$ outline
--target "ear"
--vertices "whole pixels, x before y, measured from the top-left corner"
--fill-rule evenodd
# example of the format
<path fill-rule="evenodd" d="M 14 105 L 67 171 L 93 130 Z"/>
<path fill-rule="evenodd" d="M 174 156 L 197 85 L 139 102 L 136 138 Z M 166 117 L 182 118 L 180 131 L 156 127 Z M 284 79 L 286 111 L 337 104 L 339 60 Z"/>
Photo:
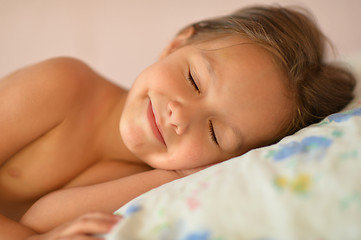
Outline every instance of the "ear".
<path fill-rule="evenodd" d="M 193 35 L 195 31 L 193 27 L 188 27 L 178 34 L 171 42 L 162 52 L 160 55 L 160 59 L 161 59 L 173 52 L 173 51 L 186 44 L 187 40 Z"/>

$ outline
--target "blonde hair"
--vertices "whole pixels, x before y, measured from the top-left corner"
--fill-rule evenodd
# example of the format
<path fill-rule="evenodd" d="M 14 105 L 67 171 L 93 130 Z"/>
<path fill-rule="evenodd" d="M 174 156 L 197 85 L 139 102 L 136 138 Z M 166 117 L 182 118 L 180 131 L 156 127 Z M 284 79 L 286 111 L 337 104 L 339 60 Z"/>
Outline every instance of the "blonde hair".
<path fill-rule="evenodd" d="M 353 99 L 353 92 L 356 82 L 354 76 L 345 68 L 340 65 L 325 62 L 325 45 L 330 42 L 319 29 L 311 16 L 306 10 L 299 8 L 289 8 L 277 6 L 256 6 L 241 9 L 227 16 L 201 21 L 191 25 L 194 29 L 194 33 L 189 42 L 193 42 L 224 35 L 235 34 L 245 37 L 269 51 L 289 79 L 288 86 L 290 90 L 290 95 L 296 106 L 292 114 L 292 120 L 284 126 L 282 131 L 276 140 L 293 133 L 304 127 L 317 122 L 329 115 L 339 111 Z"/>

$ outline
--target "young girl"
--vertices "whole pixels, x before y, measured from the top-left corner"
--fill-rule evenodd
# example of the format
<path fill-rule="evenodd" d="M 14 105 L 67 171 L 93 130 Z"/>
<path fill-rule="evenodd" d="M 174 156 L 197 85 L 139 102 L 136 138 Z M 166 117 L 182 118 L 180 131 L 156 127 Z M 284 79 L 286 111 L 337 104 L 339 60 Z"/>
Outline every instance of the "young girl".
<path fill-rule="evenodd" d="M 159 60 L 140 74 L 129 91 L 112 84 L 79 60 L 64 58 L 51 59 L 20 70 L 0 80 L 0 185 L 1 239 L 23 239 L 31 235 L 33 239 L 75 238 L 90 239 L 89 233 L 105 233 L 117 219 L 109 214 L 135 197 L 155 187 L 259 147 L 271 144 L 303 127 L 316 122 L 330 114 L 341 110 L 352 98 L 355 79 L 349 72 L 341 67 L 324 61 L 326 39 L 312 21 L 302 11 L 279 7 L 253 7 L 240 10 L 228 16 L 199 22 L 183 29 L 165 49 Z M 90 211 L 102 211 L 107 213 L 92 213 L 62 225 L 62 224 Z M 42 236 L 34 233 L 47 233 Z"/>

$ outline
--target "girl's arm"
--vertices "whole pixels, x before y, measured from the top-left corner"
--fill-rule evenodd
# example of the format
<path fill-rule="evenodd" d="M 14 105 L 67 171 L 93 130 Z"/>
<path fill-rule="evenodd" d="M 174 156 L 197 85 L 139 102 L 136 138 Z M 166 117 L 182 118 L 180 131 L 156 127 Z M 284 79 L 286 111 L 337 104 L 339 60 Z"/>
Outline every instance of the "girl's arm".
<path fill-rule="evenodd" d="M 38 234 L 26 227 L 0 214 L 0 224 L 1 228 L 0 235 L 0 239 L 19 240 L 43 240 L 66 239 L 70 240 L 74 239 L 88 239 L 101 240 L 97 237 L 92 237 L 89 235 L 96 234 L 94 235 L 104 234 L 110 231 L 113 226 L 121 219 L 121 217 L 109 214 L 98 212 L 93 212 L 81 216 L 71 222 L 67 222 L 56 228 L 51 231 L 44 234 Z"/>
<path fill-rule="evenodd" d="M 110 213 L 113 212 L 123 205 L 141 194 L 161 185 L 179 178 L 183 176 L 181 172 L 155 169 L 150 171 L 140 173 L 119 179 L 103 183 L 90 186 L 72 188 L 60 190 L 49 194 L 38 201 L 29 209 L 20 221 L 23 224 L 40 233 L 46 232 L 62 224 L 88 212 L 97 211 L 101 211 Z"/>
<path fill-rule="evenodd" d="M 35 234 L 35 232 L 28 228 L 0 214 L 0 239 L 22 240 L 26 238 Z"/>

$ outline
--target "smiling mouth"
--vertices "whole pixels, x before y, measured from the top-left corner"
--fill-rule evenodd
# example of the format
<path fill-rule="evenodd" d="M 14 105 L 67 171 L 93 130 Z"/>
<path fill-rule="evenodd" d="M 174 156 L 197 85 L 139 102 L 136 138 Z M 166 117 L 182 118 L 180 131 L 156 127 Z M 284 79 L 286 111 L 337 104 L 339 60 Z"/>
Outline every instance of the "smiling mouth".
<path fill-rule="evenodd" d="M 157 122 L 155 117 L 151 101 L 149 101 L 149 103 L 147 111 L 147 117 L 149 121 L 151 129 L 155 136 L 159 141 L 165 145 L 167 145 L 166 144 L 163 137 L 161 133 Z"/>

